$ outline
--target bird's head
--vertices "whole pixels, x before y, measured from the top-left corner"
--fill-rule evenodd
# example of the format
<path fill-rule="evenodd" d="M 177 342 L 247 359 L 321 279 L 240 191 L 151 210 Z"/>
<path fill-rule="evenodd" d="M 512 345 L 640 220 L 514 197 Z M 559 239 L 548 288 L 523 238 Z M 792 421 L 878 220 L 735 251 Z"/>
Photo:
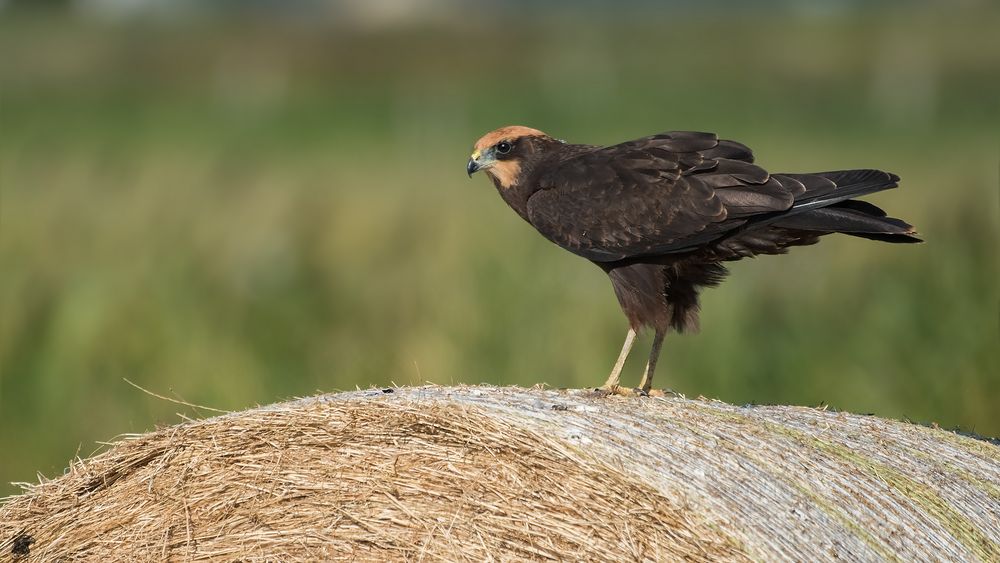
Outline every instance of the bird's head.
<path fill-rule="evenodd" d="M 553 140 L 548 135 L 536 129 L 522 126 L 506 126 L 487 133 L 476 142 L 467 165 L 467 172 L 469 176 L 478 171 L 482 170 L 491 177 L 500 188 L 505 189 L 517 184 L 524 160 L 537 150 L 536 143 L 540 140 Z"/>

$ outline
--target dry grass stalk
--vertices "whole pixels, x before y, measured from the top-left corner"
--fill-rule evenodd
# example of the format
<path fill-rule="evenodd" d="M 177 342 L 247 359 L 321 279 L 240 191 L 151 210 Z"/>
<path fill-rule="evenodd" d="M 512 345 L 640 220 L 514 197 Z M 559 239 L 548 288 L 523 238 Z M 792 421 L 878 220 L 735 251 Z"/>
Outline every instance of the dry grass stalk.
<path fill-rule="evenodd" d="M 29 561 L 78 560 L 451 560 L 676 560 L 711 561 L 776 560 L 1000 560 L 1000 448 L 986 442 L 912 424 L 801 407 L 737 407 L 714 401 L 662 398 L 597 397 L 587 392 L 511 388 L 433 386 L 319 396 L 182 424 L 122 440 L 103 453 L 73 463 L 65 475 L 32 486 L 0 507 L 0 560 Z"/>

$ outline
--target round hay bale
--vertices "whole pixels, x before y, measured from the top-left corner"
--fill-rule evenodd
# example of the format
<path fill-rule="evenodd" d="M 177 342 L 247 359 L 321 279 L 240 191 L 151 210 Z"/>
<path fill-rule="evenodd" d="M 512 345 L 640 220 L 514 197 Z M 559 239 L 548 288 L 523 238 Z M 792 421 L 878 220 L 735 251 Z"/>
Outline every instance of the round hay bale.
<path fill-rule="evenodd" d="M 738 407 L 716 401 L 669 398 L 599 397 L 590 392 L 511 388 L 430 386 L 324 395 L 186 423 L 120 441 L 98 456 L 74 462 L 63 476 L 34 485 L 0 506 L 0 560 L 241 560 L 415 559 L 476 561 L 501 559 L 742 561 L 747 560 L 899 560 L 1000 561 L 1000 449 L 995 444 L 924 426 L 810 408 L 776 406 Z"/>

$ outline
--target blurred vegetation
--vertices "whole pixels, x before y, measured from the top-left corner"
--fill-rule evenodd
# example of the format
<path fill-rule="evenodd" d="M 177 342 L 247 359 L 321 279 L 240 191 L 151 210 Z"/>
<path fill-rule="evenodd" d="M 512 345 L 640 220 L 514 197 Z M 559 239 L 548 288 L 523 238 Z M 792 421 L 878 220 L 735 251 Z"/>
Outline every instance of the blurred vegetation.
<path fill-rule="evenodd" d="M 901 247 L 839 236 L 785 256 L 739 262 L 727 284 L 705 294 L 700 335 L 667 338 L 658 384 L 731 402 L 819 404 L 1000 435 L 1000 293 L 997 281 L 1000 10 L 990 3 L 905 4 L 813 14 L 790 11 L 673 13 L 669 10 L 582 15 L 480 10 L 410 24 L 362 25 L 237 18 L 108 23 L 57 12 L 0 14 L 0 483 L 0 494 L 15 492 L 5 483 L 58 474 L 75 451 L 87 456 L 101 440 L 201 413 L 142 394 L 123 380 L 198 404 L 232 410 L 320 391 L 421 382 L 592 386 L 604 381 L 627 329 L 605 275 L 588 263 L 550 245 L 508 210 L 485 179 L 463 174 L 471 143 L 485 131 L 510 123 L 528 124 L 575 142 L 610 143 L 669 129 L 709 130 L 749 143 L 765 166 L 777 172 L 879 167 L 901 174 L 904 187 L 869 199 L 917 225 L 928 243 Z M 646 350 L 637 347 L 625 381 L 637 382 Z"/>

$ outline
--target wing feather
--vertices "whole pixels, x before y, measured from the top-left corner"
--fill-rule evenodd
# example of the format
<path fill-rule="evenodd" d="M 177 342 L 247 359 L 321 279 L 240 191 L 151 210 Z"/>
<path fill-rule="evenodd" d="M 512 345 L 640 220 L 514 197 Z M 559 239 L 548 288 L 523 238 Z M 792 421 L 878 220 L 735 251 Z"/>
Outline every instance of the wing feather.
<path fill-rule="evenodd" d="M 742 144 L 719 140 L 714 134 L 697 132 L 670 132 L 583 152 L 560 163 L 540 179 L 540 189 L 528 199 L 528 220 L 546 237 L 568 250 L 596 261 L 615 261 L 630 257 L 677 252 L 712 239 L 745 223 L 744 216 L 787 208 L 794 199 L 781 182 L 771 179 L 766 171 L 752 163 L 752 152 Z"/>
<path fill-rule="evenodd" d="M 736 256 L 783 249 L 796 236 L 795 245 L 815 241 L 815 236 L 766 232 L 769 225 L 821 231 L 840 225 L 849 233 L 865 229 L 865 236 L 911 236 L 903 231 L 906 226 L 883 219 L 878 233 L 871 226 L 886 214 L 873 205 L 848 199 L 897 186 L 898 176 L 876 170 L 852 170 L 806 174 L 772 174 L 754 164 L 751 149 L 737 142 L 718 139 L 713 133 L 668 132 L 606 147 L 574 146 L 573 151 L 540 176 L 537 190 L 528 198 L 527 217 L 539 232 L 567 250 L 600 263 L 692 251 L 710 243 Z M 833 206 L 838 209 L 819 213 L 811 211 Z"/>

